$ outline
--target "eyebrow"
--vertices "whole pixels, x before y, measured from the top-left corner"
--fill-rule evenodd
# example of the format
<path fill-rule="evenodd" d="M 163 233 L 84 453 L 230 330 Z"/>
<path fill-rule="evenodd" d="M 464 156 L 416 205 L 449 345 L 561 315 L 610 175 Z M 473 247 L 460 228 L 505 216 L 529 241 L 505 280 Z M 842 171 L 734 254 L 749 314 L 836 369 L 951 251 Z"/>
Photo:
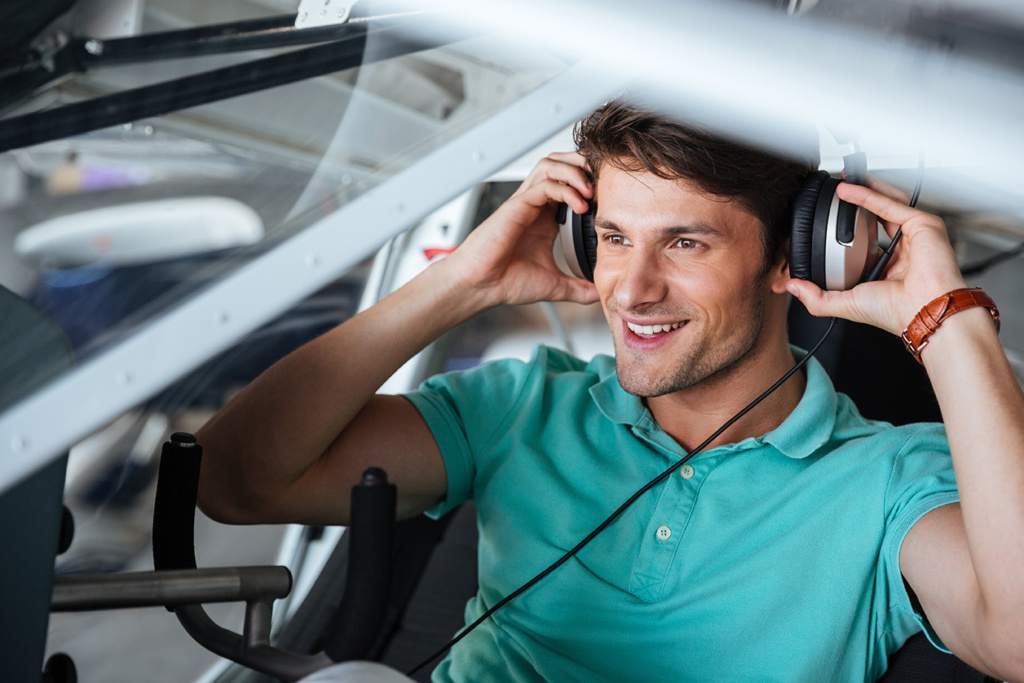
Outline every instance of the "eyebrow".
<path fill-rule="evenodd" d="M 711 224 L 701 221 L 697 221 L 686 225 L 663 228 L 658 232 L 662 236 L 704 236 L 719 237 L 723 235 L 722 231 Z M 600 219 L 595 221 L 595 229 L 607 231 L 621 231 L 618 225 L 613 222 L 606 219 Z"/>

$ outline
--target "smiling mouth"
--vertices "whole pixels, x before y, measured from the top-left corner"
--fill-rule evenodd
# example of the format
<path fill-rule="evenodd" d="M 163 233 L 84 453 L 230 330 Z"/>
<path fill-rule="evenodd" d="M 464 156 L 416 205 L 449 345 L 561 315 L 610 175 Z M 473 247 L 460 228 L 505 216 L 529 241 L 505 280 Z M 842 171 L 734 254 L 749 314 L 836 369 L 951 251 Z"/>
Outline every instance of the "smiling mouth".
<path fill-rule="evenodd" d="M 653 335 L 672 331 L 677 329 L 682 325 L 686 322 L 679 322 L 666 324 L 652 325 L 641 325 L 626 321 L 626 324 L 629 330 L 636 334 Z"/>

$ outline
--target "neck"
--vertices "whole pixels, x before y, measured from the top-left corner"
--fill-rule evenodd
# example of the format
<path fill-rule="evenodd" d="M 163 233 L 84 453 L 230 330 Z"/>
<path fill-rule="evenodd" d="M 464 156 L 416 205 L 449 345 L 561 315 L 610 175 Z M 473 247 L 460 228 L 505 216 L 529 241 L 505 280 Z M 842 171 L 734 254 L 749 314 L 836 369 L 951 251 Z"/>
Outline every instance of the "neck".
<path fill-rule="evenodd" d="M 644 399 L 658 425 L 687 451 L 693 449 L 773 384 L 796 364 L 785 336 L 781 334 L 770 344 L 759 344 L 735 364 L 686 389 L 661 396 Z M 762 435 L 778 427 L 795 408 L 803 395 L 806 384 L 805 374 L 800 371 L 709 444 L 708 449 Z"/>

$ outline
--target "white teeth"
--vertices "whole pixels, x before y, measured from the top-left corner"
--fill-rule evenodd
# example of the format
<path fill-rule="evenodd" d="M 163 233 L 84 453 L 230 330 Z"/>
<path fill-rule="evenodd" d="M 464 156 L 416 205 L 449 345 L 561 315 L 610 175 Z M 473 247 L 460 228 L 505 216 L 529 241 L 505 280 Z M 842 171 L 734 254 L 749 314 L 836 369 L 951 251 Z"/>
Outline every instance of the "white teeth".
<path fill-rule="evenodd" d="M 650 335 L 668 331 L 678 329 L 681 323 L 677 323 L 656 325 L 638 325 L 633 323 L 627 322 L 627 327 L 636 334 L 643 334 Z"/>

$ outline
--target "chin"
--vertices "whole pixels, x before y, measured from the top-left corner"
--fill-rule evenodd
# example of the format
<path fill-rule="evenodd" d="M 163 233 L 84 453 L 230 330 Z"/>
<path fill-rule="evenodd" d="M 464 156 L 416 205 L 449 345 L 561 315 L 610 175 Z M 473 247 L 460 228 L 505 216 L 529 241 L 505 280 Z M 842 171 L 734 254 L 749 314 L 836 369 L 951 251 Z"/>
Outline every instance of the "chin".
<path fill-rule="evenodd" d="M 639 368 L 634 364 L 628 364 L 617 359 L 616 367 L 619 383 L 627 393 L 643 398 L 651 398 L 671 393 L 687 388 L 701 379 L 691 377 L 692 368 L 676 368 L 674 372 L 657 371 L 650 368 Z"/>
<path fill-rule="evenodd" d="M 699 384 L 705 387 L 711 387 L 726 380 L 752 360 L 751 353 L 752 344 L 741 344 L 734 348 L 721 349 L 715 354 L 697 353 L 688 358 L 676 358 L 671 367 L 648 365 L 637 359 L 628 359 L 622 354 L 616 353 L 616 367 L 619 383 L 626 392 L 642 398 L 652 398 L 684 390 Z"/>

